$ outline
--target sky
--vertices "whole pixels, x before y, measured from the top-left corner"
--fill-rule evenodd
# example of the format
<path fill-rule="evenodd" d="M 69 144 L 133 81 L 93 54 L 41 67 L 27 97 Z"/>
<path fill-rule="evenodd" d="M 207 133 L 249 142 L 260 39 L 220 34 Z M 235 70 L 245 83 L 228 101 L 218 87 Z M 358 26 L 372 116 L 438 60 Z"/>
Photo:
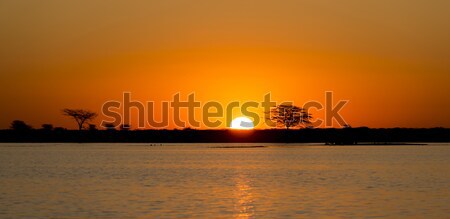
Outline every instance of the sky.
<path fill-rule="evenodd" d="M 261 101 L 266 93 L 271 93 L 273 101 L 293 101 L 301 104 L 313 99 L 324 103 L 325 91 L 332 91 L 335 100 L 350 100 L 341 113 L 347 123 L 353 126 L 384 127 L 450 127 L 450 102 L 448 86 L 450 79 L 450 15 L 450 1 L 444 0 L 427 1 L 423 0 L 346 0 L 342 1 L 328 0 L 229 0 L 225 1 L 195 0 L 140 1 L 96 0 L 62 1 L 0 0 L 0 128 L 8 128 L 12 120 L 21 119 L 37 128 L 46 123 L 75 129 L 76 124 L 60 112 L 64 108 L 79 108 L 92 110 L 100 114 L 102 105 L 108 100 L 122 100 L 122 92 L 131 92 L 132 99 L 142 101 L 170 101 L 177 92 L 183 100 L 194 91 L 197 100 L 204 102 L 214 100 L 226 105 L 230 101 Z M 324 118 L 324 110 L 313 113 L 313 117 Z M 105 116 L 99 116 L 95 121 L 97 125 Z"/>

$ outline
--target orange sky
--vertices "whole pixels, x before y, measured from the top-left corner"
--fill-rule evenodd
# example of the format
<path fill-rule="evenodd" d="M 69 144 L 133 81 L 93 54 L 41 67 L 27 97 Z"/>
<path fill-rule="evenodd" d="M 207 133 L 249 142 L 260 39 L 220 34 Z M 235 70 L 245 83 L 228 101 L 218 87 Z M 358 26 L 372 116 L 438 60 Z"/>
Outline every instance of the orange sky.
<path fill-rule="evenodd" d="M 353 126 L 386 127 L 450 127 L 450 102 L 448 87 L 450 80 L 450 12 L 450 1 L 444 0 L 427 1 L 411 0 L 381 1 L 377 0 L 319 1 L 288 0 L 284 1 L 252 0 L 240 1 L 181 0 L 159 1 L 30 1 L 0 1 L 0 99 L 2 103 L 0 110 L 0 128 L 7 128 L 12 120 L 21 119 L 38 128 L 43 122 L 75 129 L 75 123 L 61 115 L 61 108 L 85 108 L 98 112 L 106 100 L 121 100 L 122 91 L 131 91 L 133 99 L 144 101 L 171 100 L 173 94 L 180 92 L 183 100 L 190 92 L 195 92 L 199 101 L 216 100 L 225 104 L 233 100 L 244 101 L 248 100 L 261 101 L 265 93 L 271 92 L 275 101 L 294 101 L 299 104 L 309 100 L 324 101 L 324 91 L 333 91 L 336 99 L 347 99 L 351 101 L 342 112 L 347 122 Z M 323 117 L 322 111 L 312 116 Z"/>

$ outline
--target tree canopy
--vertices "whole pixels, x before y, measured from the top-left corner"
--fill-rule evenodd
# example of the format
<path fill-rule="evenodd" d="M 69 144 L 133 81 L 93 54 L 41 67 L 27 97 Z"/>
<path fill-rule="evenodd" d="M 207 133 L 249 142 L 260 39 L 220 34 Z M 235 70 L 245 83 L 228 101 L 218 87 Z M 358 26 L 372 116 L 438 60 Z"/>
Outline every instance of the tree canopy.
<path fill-rule="evenodd" d="M 19 120 L 15 120 L 11 123 L 10 127 L 12 130 L 19 131 L 24 131 L 31 130 L 32 128 L 32 127 L 24 122 L 25 121 Z"/>
<path fill-rule="evenodd" d="M 77 109 L 63 109 L 63 114 L 66 116 L 71 117 L 77 122 L 79 130 L 82 130 L 85 123 L 89 121 L 92 121 L 98 115 L 94 112 L 88 111 L 89 110 Z"/>
<path fill-rule="evenodd" d="M 305 110 L 302 108 L 294 105 L 288 104 L 281 104 L 271 109 L 270 112 L 267 112 L 270 119 L 273 122 L 278 126 L 276 127 L 282 127 L 287 129 L 296 127 L 300 127 L 306 124 L 310 124 L 311 115 Z"/>

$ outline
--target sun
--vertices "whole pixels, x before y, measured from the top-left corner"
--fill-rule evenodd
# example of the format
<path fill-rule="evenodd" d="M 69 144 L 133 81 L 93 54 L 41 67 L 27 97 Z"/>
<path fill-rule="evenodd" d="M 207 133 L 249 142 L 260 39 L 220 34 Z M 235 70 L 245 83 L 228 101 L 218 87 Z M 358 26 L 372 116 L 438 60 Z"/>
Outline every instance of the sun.
<path fill-rule="evenodd" d="M 232 120 L 230 128 L 233 129 L 237 129 L 246 130 L 253 129 L 254 127 L 253 121 L 246 117 L 238 117 L 233 120 Z"/>

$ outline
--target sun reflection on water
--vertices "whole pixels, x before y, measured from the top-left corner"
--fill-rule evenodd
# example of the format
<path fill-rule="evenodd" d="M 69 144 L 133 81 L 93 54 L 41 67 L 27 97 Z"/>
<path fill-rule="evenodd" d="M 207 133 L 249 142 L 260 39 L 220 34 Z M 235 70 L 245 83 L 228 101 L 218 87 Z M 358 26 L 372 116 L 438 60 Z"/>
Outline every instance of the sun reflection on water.
<path fill-rule="evenodd" d="M 241 175 L 235 179 L 235 197 L 237 201 L 235 203 L 235 218 L 238 219 L 247 219 L 254 218 L 255 213 L 254 204 L 254 197 L 252 193 L 252 189 L 249 182 L 250 182 L 248 179 Z"/>

